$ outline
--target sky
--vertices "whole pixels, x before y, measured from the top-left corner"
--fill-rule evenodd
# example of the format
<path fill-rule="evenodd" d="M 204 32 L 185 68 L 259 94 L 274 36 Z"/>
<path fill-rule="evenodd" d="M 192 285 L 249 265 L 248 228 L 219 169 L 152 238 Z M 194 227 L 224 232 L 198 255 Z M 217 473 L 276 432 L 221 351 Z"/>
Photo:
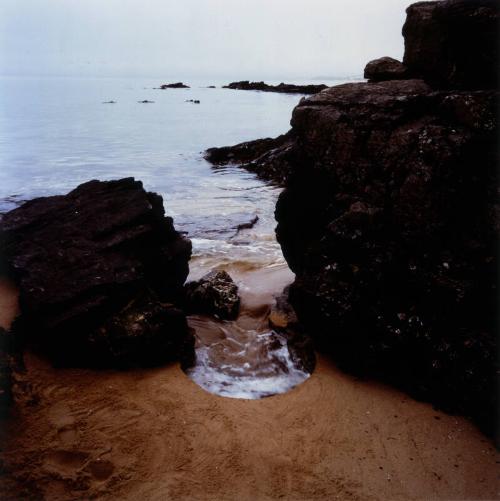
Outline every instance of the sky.
<path fill-rule="evenodd" d="M 0 0 L 0 75 L 67 76 L 214 77 L 237 79 L 263 79 L 337 77 L 361 75 L 368 60 L 383 56 L 402 58 L 404 48 L 401 30 L 405 17 L 405 9 L 412 0 L 79 0 Z"/>

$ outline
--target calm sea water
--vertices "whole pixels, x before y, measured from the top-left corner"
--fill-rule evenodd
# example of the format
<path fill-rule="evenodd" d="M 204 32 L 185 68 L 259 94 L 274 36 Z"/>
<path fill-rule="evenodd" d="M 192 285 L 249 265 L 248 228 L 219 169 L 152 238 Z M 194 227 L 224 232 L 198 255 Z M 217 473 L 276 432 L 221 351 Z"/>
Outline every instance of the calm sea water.
<path fill-rule="evenodd" d="M 215 169 L 201 157 L 205 149 L 285 133 L 288 129 L 292 110 L 302 96 L 222 89 L 220 81 L 184 81 L 192 88 L 159 90 L 153 88 L 167 82 L 155 79 L 0 78 L 0 213 L 12 209 L 23 201 L 39 196 L 66 193 L 81 183 L 93 179 L 107 180 L 130 176 L 142 180 L 146 189 L 161 193 L 167 214 L 174 217 L 176 228 L 188 232 L 193 241 L 194 255 L 191 265 L 191 278 L 196 278 L 214 267 L 224 267 L 234 274 L 243 292 L 249 296 L 248 304 L 258 304 L 252 294 L 268 299 L 270 293 L 278 292 L 291 278 L 274 235 L 274 207 L 280 188 L 259 181 L 254 175 L 234 167 Z M 265 380 L 257 373 L 247 375 L 243 385 L 239 377 L 236 390 L 232 392 L 234 367 L 220 380 L 220 369 L 207 353 L 205 344 L 199 358 L 204 360 L 203 367 L 198 367 L 195 380 L 210 391 L 249 398 L 284 391 L 306 376 L 273 373 L 273 380 Z M 249 340 L 265 337 L 267 331 L 246 322 L 245 326 L 225 325 L 226 337 L 244 337 L 237 342 L 237 353 L 255 349 Z M 256 227 L 235 237 L 234 227 L 241 222 L 251 220 L 256 215 L 260 216 Z M 270 271 L 258 282 L 247 279 L 251 270 Z M 240 377 L 246 360 L 240 356 Z M 200 100 L 200 104 L 185 102 L 191 99 Z M 150 104 L 140 104 L 142 100 L 155 101 Z M 117 104 L 102 104 L 112 99 Z M 266 388 L 264 393 L 259 392 L 260 385 Z M 287 358 L 283 349 L 279 355 Z M 199 325 L 199 318 L 192 325 Z"/>

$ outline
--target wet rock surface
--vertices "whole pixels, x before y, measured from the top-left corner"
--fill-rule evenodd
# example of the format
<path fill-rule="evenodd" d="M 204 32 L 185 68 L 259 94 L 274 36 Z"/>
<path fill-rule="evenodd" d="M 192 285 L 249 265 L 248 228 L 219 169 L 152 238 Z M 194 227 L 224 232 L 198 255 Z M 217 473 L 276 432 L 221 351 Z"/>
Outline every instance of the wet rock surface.
<path fill-rule="evenodd" d="M 222 87 L 224 88 L 240 90 L 254 90 L 266 92 L 288 93 L 309 94 L 315 94 L 327 88 L 327 86 L 323 84 L 315 85 L 298 85 L 281 83 L 277 85 L 271 85 L 267 84 L 262 81 L 258 82 L 242 81 L 234 82 Z"/>
<path fill-rule="evenodd" d="M 406 78 L 408 74 L 407 68 L 398 60 L 388 57 L 383 57 L 369 62 L 364 69 L 364 78 L 368 79 L 371 82 L 390 80 L 400 80 Z"/>
<path fill-rule="evenodd" d="M 197 281 L 186 284 L 185 291 L 185 301 L 187 312 L 215 316 L 221 319 L 233 319 L 237 317 L 239 312 L 240 300 L 238 293 L 238 288 L 228 273 L 222 270 L 213 270 Z"/>
<path fill-rule="evenodd" d="M 288 133 L 275 138 L 266 138 L 242 143 L 232 146 L 206 149 L 205 158 L 215 166 L 222 166 L 230 164 L 238 164 L 248 170 L 257 174 L 260 178 L 282 184 L 284 183 L 290 171 L 290 164 L 294 154 L 295 142 L 295 138 L 292 133 Z"/>
<path fill-rule="evenodd" d="M 139 345 L 142 339 L 146 346 L 153 346 L 159 339 L 157 324 L 161 318 L 159 302 L 174 303 L 178 301 L 189 270 L 188 263 L 191 253 L 191 242 L 176 231 L 171 218 L 165 217 L 161 196 L 144 191 L 141 182 L 129 178 L 109 182 L 91 181 L 81 185 L 66 195 L 35 199 L 4 215 L 0 225 L 2 244 L 9 271 L 19 287 L 23 327 L 33 340 L 57 358 L 61 357 L 89 364 L 102 359 L 114 360 L 114 352 L 120 352 L 117 339 L 123 340 L 123 351 L 127 350 L 127 343 Z M 187 334 L 187 329 L 176 313 L 165 311 L 164 315 L 169 319 L 169 328 L 161 331 L 173 340 Z M 131 323 L 129 305 L 145 295 L 155 298 L 153 303 L 146 304 L 145 321 Z M 89 338 L 89 334 L 101 328 L 112 337 L 107 344 Z M 123 326 L 130 323 L 130 329 Z M 122 312 L 126 316 L 118 318 Z"/>
<path fill-rule="evenodd" d="M 497 90 L 492 88 L 492 75 L 497 72 L 495 45 L 490 39 L 499 7 L 491 2 L 422 2 L 409 7 L 404 31 L 406 47 L 404 62 L 411 74 L 426 78 L 350 84 L 335 86 L 301 101 L 294 111 L 286 147 L 269 141 L 273 157 L 283 158 L 285 187 L 276 206 L 277 234 L 283 253 L 296 277 L 288 293 L 291 305 L 319 348 L 331 354 L 344 369 L 377 376 L 450 410 L 473 416 L 486 432 L 495 430 L 497 365 L 496 318 L 497 232 L 499 228 L 497 192 Z M 485 31 L 470 45 L 463 33 L 481 29 Z M 266 170 L 266 153 L 259 149 L 260 171 Z M 270 174 L 277 164 L 270 164 Z"/>
<path fill-rule="evenodd" d="M 294 366 L 299 369 L 307 373 L 312 374 L 316 365 L 316 356 L 315 356 L 313 339 L 299 322 L 293 306 L 289 303 L 289 294 L 290 286 L 285 288 L 282 294 L 275 298 L 275 301 L 271 308 L 268 321 L 271 328 L 282 335 L 286 341 L 287 348 Z"/>

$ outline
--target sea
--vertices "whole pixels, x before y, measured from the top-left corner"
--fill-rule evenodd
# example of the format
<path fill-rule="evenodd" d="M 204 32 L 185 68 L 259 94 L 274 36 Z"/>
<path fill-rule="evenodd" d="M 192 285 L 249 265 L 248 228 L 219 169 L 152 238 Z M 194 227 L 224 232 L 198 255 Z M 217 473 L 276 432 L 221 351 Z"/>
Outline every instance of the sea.
<path fill-rule="evenodd" d="M 196 336 L 197 363 L 186 374 L 205 390 L 225 397 L 255 399 L 288 391 L 310 377 L 292 362 L 283 336 L 269 328 L 268 316 L 273 300 L 293 278 L 275 238 L 274 208 L 281 189 L 236 166 L 214 167 L 203 158 L 205 149 L 283 134 L 289 130 L 292 110 L 304 95 L 223 89 L 230 80 L 184 79 L 189 88 L 160 90 L 159 85 L 179 81 L 146 78 L 0 77 L 0 215 L 32 198 L 67 193 L 81 183 L 94 179 L 106 180 L 133 177 L 142 181 L 145 189 L 162 195 L 167 216 L 173 216 L 176 229 L 186 232 L 194 245 L 188 281 L 197 279 L 212 269 L 226 269 L 240 287 L 242 305 L 239 319 L 231 322 L 197 316 L 188 317 Z M 332 86 L 352 79 L 313 81 L 287 80 L 287 83 L 325 83 Z M 238 224 L 249 222 L 256 216 L 258 220 L 254 227 L 236 232 Z M 274 85 L 280 81 L 265 81 Z"/>

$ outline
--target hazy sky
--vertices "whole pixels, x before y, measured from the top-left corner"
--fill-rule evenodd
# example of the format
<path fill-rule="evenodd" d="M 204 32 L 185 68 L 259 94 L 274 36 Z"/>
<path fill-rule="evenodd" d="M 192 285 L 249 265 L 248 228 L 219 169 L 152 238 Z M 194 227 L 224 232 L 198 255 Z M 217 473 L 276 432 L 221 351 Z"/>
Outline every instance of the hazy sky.
<path fill-rule="evenodd" d="M 409 0 L 91 0 L 0 0 L 0 74 L 17 75 L 22 74 L 178 77 L 274 78 L 311 78 L 317 76 L 344 76 L 361 74 L 367 60 L 386 55 L 401 58 L 403 53 L 401 30 Z"/>

